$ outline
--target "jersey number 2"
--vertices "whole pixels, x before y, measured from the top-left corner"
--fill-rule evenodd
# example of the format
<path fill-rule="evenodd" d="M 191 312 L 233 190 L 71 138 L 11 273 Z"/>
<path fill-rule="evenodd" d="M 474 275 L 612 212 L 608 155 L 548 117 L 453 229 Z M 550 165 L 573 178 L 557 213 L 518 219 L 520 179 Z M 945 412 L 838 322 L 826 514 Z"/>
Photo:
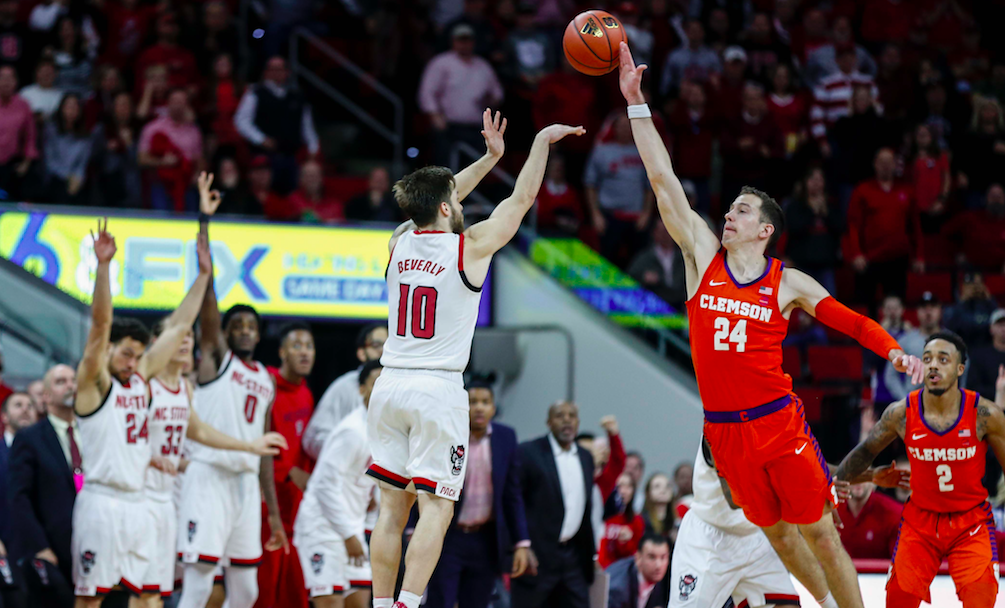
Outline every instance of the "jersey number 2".
<path fill-rule="evenodd" d="M 736 352 L 745 352 L 745 344 L 747 340 L 746 331 L 746 319 L 738 320 L 730 332 L 729 320 L 724 317 L 719 317 L 714 320 L 714 327 L 717 331 L 714 335 L 714 350 L 718 351 L 722 350 L 726 351 L 730 350 L 729 342 L 736 343 Z"/>
<path fill-rule="evenodd" d="M 949 483 L 952 479 L 952 473 L 951 468 L 948 464 L 943 464 L 936 467 L 936 471 L 939 477 L 939 488 L 941 492 L 949 492 L 954 490 L 954 484 Z"/>
<path fill-rule="evenodd" d="M 403 337 L 407 336 L 409 306 L 408 306 L 410 291 L 412 299 L 411 314 L 411 333 L 413 337 L 421 339 L 431 339 L 435 332 L 435 327 L 437 292 L 435 288 L 426 286 L 420 286 L 411 291 L 411 286 L 404 284 L 400 284 L 400 294 L 398 312 L 397 335 Z"/>

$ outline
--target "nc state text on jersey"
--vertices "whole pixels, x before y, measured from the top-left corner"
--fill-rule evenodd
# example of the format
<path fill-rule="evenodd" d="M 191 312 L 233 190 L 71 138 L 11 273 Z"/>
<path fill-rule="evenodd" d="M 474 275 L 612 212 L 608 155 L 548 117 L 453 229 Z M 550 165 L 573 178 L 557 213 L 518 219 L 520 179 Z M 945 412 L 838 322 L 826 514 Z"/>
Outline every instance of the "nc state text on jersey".
<path fill-rule="evenodd" d="M 397 262 L 398 272 L 401 273 L 408 271 L 416 271 L 427 272 L 437 276 L 445 270 L 444 266 L 427 260 L 417 259 L 408 259 Z"/>
<path fill-rule="evenodd" d="M 147 409 L 147 400 L 145 395 L 116 395 L 115 407 L 123 409 L 141 411 Z"/>
<path fill-rule="evenodd" d="M 271 399 L 273 391 L 271 386 L 262 385 L 252 378 L 245 378 L 241 371 L 237 370 L 232 370 L 231 379 L 237 384 L 246 388 L 249 392 L 265 399 Z"/>
<path fill-rule="evenodd" d="M 699 303 L 700 308 L 714 311 L 730 313 L 769 323 L 773 311 L 769 308 L 747 302 L 743 302 L 729 298 L 714 296 L 701 293 Z"/>

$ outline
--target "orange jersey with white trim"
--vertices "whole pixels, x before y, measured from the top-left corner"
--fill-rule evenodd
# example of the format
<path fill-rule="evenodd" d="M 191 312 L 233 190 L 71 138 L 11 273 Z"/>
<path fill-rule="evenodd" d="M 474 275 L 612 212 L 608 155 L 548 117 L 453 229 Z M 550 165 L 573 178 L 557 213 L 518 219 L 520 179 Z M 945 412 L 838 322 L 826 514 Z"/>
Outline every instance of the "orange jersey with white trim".
<path fill-rule="evenodd" d="M 970 510 L 986 501 L 989 495 L 982 483 L 985 472 L 987 443 L 977 437 L 977 406 L 980 398 L 978 393 L 961 389 L 961 400 L 959 417 L 953 426 L 941 433 L 932 429 L 924 419 L 923 388 L 909 394 L 907 401 L 905 435 L 904 439 L 911 466 L 911 503 L 925 510 L 941 513 L 950 513 Z"/>
<path fill-rule="evenodd" d="M 764 274 L 752 282 L 740 285 L 732 276 L 726 264 L 726 249 L 721 247 L 707 269 L 696 292 L 686 303 L 687 309 L 692 357 L 704 410 L 713 411 L 737 411 L 772 402 L 792 392 L 792 380 L 782 372 L 782 341 L 787 333 L 788 321 L 779 309 L 777 299 L 784 263 L 769 256 Z"/>

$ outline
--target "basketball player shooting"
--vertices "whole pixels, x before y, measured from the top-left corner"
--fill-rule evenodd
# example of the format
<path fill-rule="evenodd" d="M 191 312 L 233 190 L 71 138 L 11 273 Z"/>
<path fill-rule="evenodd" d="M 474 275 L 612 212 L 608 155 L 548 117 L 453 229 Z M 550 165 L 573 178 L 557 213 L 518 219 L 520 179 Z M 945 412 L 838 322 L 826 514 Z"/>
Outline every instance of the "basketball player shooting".
<path fill-rule="evenodd" d="M 111 588 L 119 584 L 138 596 L 155 547 L 151 546 L 150 521 L 144 503 L 144 482 L 147 469 L 151 465 L 170 475 L 175 474 L 175 465 L 161 455 L 152 455 L 148 437 L 149 380 L 167 366 L 193 323 L 210 279 L 208 242 L 200 236 L 197 247 L 199 274 L 158 341 L 148 350 L 149 331 L 135 319 L 113 318 L 109 267 L 117 249 L 106 219 L 92 238 L 97 264 L 91 313 L 92 323 L 77 374 L 78 386 L 74 407 L 79 426 L 86 481 L 74 505 L 71 546 L 77 608 L 97 607 Z M 138 605 L 139 597 L 130 598 L 130 606 Z"/>
<path fill-rule="evenodd" d="M 862 608 L 856 570 L 841 543 L 830 513 L 835 502 L 831 476 L 818 445 L 804 419 L 802 403 L 793 392 L 791 380 L 781 369 L 781 345 L 792 309 L 799 307 L 829 326 L 850 335 L 920 383 L 921 360 L 905 354 L 896 341 L 876 323 L 838 303 L 810 276 L 764 254 L 785 228 L 781 207 L 764 192 L 745 186 L 728 209 L 721 241 L 691 208 L 643 96 L 640 83 L 646 66 L 636 66 L 626 43 L 620 43 L 620 87 L 628 105 L 634 139 L 647 172 L 664 225 L 684 255 L 690 342 L 700 395 L 705 408 L 704 431 L 720 475 L 727 480 L 734 499 L 751 522 L 762 528 L 785 565 L 808 590 L 829 587 L 831 593 L 817 601 L 827 607 Z"/>
<path fill-rule="evenodd" d="M 998 390 L 995 403 L 958 385 L 967 363 L 967 345 L 953 332 L 938 332 L 929 337 L 923 352 L 924 387 L 909 394 L 907 398 L 890 405 L 868 435 L 842 462 L 836 474 L 839 479 L 851 479 L 870 466 L 878 454 L 898 437 L 905 442 L 911 467 L 911 496 L 904 509 L 887 587 L 887 608 L 917 608 L 923 600 L 931 603 L 930 586 L 943 560 L 948 560 L 950 573 L 964 608 L 992 608 L 998 593 L 998 558 L 994 519 L 983 482 L 988 446 L 1001 464 L 1005 462 L 1005 390 Z"/>
<path fill-rule="evenodd" d="M 438 561 L 444 537 L 463 484 L 469 423 L 468 400 L 461 374 L 468 363 L 480 299 L 480 291 L 494 254 L 511 240 L 535 200 L 544 176 L 550 145 L 569 135 L 585 134 L 584 128 L 553 124 L 538 133 L 510 197 L 499 203 L 489 218 L 465 229 L 461 201 L 470 193 L 498 158 L 479 161 L 454 176 L 446 167 L 426 167 L 401 178 L 393 188 L 398 205 L 413 219 L 396 228 L 388 245 L 391 253 L 387 274 L 389 308 L 388 335 L 381 360 L 385 369 L 373 389 L 368 412 L 368 435 L 374 459 L 367 473 L 379 480 L 381 496 L 380 514 L 371 538 L 374 608 L 416 608 Z M 401 536 L 416 499 L 421 513 L 406 555 L 403 584 L 397 604 L 392 600 L 401 554 Z M 487 149 L 501 156 L 506 122 L 486 111 L 483 120 Z"/>

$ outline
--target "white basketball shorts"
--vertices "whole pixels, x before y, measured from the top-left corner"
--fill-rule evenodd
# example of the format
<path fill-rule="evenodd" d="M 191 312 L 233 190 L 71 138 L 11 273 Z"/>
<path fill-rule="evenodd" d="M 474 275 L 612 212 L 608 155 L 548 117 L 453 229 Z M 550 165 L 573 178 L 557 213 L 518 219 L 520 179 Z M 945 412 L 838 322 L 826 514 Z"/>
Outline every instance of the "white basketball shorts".
<path fill-rule="evenodd" d="M 366 559 L 361 566 L 350 564 L 344 541 L 335 539 L 319 542 L 300 536 L 295 532 L 293 542 L 297 549 L 306 587 L 312 598 L 336 594 L 347 596 L 357 590 L 372 588 L 372 575 L 367 542 L 359 537 Z"/>
<path fill-rule="evenodd" d="M 150 559 L 147 571 L 143 579 L 143 584 L 142 588 L 144 593 L 158 593 L 164 598 L 170 597 L 174 589 L 176 558 L 177 526 L 177 511 L 172 501 L 165 501 L 148 498 L 146 502 L 150 515 L 150 534 L 152 538 L 152 546 Z"/>
<path fill-rule="evenodd" d="M 76 498 L 73 510 L 71 545 L 75 596 L 92 597 L 106 594 L 115 586 L 121 583 L 124 588 L 137 595 L 141 593 L 144 576 L 148 568 L 152 546 L 149 512 L 142 492 L 124 493 L 89 482 Z"/>
<path fill-rule="evenodd" d="M 179 561 L 187 563 L 199 562 L 226 565 L 257 567 L 262 560 L 261 519 L 261 499 L 259 479 L 255 472 L 233 473 L 212 465 L 192 460 L 187 468 L 182 483 L 182 490 L 178 516 L 177 547 Z"/>
<path fill-rule="evenodd" d="M 461 374 L 457 372 L 385 368 L 375 384 L 368 409 L 368 436 L 374 461 L 367 474 L 398 488 L 428 492 L 442 498 L 457 501 L 463 484 L 469 431 L 469 415 L 468 396 L 464 388 Z"/>
<path fill-rule="evenodd" d="M 759 531 L 743 536 L 731 534 L 707 523 L 688 511 L 681 523 L 671 562 L 669 608 L 721 608 L 731 595 L 736 606 L 799 605 L 799 598 L 786 569 L 763 533 Z"/>

